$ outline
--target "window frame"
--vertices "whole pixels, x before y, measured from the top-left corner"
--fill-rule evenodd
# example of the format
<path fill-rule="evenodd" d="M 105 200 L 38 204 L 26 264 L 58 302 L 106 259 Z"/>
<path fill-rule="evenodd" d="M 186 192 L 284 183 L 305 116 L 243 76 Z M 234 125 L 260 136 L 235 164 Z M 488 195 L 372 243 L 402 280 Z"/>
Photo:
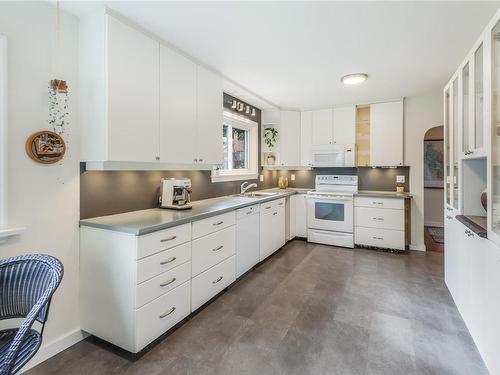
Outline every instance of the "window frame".
<path fill-rule="evenodd" d="M 212 170 L 212 182 L 220 182 L 235 181 L 253 179 L 257 179 L 259 174 L 258 171 L 258 123 L 245 117 L 234 114 L 228 111 L 224 111 L 221 131 L 225 125 L 248 131 L 248 168 L 244 169 L 235 169 L 227 170 L 220 168 Z"/>

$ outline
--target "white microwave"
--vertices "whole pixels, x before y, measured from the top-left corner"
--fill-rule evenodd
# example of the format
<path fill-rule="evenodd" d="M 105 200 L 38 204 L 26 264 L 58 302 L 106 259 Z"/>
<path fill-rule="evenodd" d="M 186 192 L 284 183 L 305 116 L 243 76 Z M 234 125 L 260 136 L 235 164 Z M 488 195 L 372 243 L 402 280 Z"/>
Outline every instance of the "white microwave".
<path fill-rule="evenodd" d="M 319 146 L 313 147 L 312 152 L 312 159 L 311 157 L 313 167 L 356 167 L 356 159 L 355 144 L 347 144 L 345 145 L 337 145 Z"/>

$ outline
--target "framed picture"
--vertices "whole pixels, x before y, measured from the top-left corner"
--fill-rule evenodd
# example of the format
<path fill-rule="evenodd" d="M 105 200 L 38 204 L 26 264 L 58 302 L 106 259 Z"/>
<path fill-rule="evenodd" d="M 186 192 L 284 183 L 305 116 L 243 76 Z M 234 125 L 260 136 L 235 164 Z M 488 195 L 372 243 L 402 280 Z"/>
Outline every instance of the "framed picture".
<path fill-rule="evenodd" d="M 424 140 L 424 188 L 435 188 L 444 189 L 444 144 L 443 140 Z"/>

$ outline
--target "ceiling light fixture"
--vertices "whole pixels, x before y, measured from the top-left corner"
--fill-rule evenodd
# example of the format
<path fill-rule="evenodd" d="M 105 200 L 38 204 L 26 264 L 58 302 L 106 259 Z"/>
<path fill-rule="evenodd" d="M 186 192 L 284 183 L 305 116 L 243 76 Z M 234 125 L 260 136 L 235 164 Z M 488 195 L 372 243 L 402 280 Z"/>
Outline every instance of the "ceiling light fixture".
<path fill-rule="evenodd" d="M 346 75 L 341 78 L 341 82 L 346 85 L 350 85 L 357 84 L 364 82 L 368 77 L 369 76 L 365 73 L 353 73 L 355 74 L 350 74 Z"/>

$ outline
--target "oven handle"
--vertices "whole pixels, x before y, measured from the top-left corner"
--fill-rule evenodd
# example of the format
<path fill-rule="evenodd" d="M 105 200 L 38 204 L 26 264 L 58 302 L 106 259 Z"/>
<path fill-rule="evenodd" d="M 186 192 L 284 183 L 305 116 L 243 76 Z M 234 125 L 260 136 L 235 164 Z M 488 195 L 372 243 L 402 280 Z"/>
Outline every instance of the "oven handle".
<path fill-rule="evenodd" d="M 346 198 L 339 197 L 331 198 L 327 197 L 311 196 L 307 196 L 307 198 L 311 200 L 324 201 L 333 201 L 331 202 L 338 201 L 353 201 L 353 199 L 351 198 L 346 197 Z"/>

